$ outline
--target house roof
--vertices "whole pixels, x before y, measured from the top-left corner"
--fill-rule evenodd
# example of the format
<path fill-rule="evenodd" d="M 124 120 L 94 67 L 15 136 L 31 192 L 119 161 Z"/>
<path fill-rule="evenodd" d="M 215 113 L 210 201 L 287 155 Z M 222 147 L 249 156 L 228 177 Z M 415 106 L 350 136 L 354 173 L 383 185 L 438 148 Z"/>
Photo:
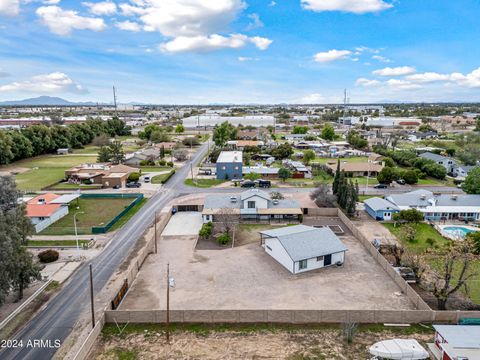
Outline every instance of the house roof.
<path fill-rule="evenodd" d="M 420 189 L 418 190 L 402 194 L 395 194 L 389 195 L 386 199 L 398 206 L 436 207 L 465 207 L 469 206 L 476 207 L 480 207 L 480 195 L 442 194 L 436 195 L 427 190 Z"/>
<path fill-rule="evenodd" d="M 241 151 L 222 151 L 219 156 L 217 160 L 217 163 L 242 163 L 243 159 L 242 161 L 243 156 Z"/>
<path fill-rule="evenodd" d="M 465 348 L 480 349 L 480 326 L 472 325 L 433 325 L 434 329 L 448 342 L 448 344 L 455 348 Z"/>
<path fill-rule="evenodd" d="M 49 217 L 55 213 L 61 206 L 60 204 L 27 204 L 26 209 L 26 215 L 29 217 Z"/>
<path fill-rule="evenodd" d="M 335 253 L 347 251 L 347 248 L 333 232 L 329 227 L 318 228 L 302 225 L 296 225 L 272 230 L 262 231 L 261 234 L 277 238 L 293 261 L 298 261 Z"/>
<path fill-rule="evenodd" d="M 257 189 L 249 189 L 249 190 L 242 192 L 240 197 L 242 201 L 252 197 L 254 196 L 258 196 L 267 200 L 270 200 L 270 197 L 267 192 Z"/>
<path fill-rule="evenodd" d="M 437 162 L 440 161 L 449 160 L 454 162 L 455 164 L 455 160 L 451 158 L 440 155 L 434 153 L 428 152 L 426 152 L 419 155 L 419 157 L 420 157 L 432 160 Z"/>
<path fill-rule="evenodd" d="M 384 166 L 382 164 L 378 164 L 366 162 L 362 162 L 358 163 L 354 162 L 341 162 L 340 165 L 340 169 L 341 171 L 350 172 L 363 172 L 372 171 L 380 172 L 383 168 Z M 326 164 L 326 165 L 335 172 L 336 172 L 337 166 L 337 162 L 330 162 Z"/>
<path fill-rule="evenodd" d="M 49 202 L 51 204 L 68 204 L 72 201 L 80 197 L 81 195 L 77 193 L 73 194 L 66 194 L 62 195 L 55 199 Z"/>
<path fill-rule="evenodd" d="M 399 208 L 394 204 L 384 199 L 377 197 L 372 197 L 374 198 L 365 199 L 364 204 L 369 206 L 372 210 L 376 211 L 383 210 L 399 210 Z"/>
<path fill-rule="evenodd" d="M 60 197 L 61 196 L 53 193 L 46 193 L 37 196 L 28 201 L 27 204 L 38 204 L 41 199 L 43 199 L 46 204 L 47 202 L 47 204 Z"/>

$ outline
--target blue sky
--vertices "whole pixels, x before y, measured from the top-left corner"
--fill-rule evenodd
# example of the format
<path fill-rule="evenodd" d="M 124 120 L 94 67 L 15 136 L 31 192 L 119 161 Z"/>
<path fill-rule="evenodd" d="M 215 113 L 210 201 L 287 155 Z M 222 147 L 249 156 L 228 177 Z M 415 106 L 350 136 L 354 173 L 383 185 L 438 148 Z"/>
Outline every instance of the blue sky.
<path fill-rule="evenodd" d="M 478 19 L 480 4 L 479 0 L 249 0 L 113 0 L 109 1 L 33 0 L 0 0 L 0 101 L 43 95 L 60 96 L 70 100 L 110 102 L 111 88 L 115 83 L 120 102 L 196 104 L 215 103 L 320 103 L 341 102 L 344 88 L 348 88 L 350 102 L 417 101 L 480 101 L 480 26 Z"/>

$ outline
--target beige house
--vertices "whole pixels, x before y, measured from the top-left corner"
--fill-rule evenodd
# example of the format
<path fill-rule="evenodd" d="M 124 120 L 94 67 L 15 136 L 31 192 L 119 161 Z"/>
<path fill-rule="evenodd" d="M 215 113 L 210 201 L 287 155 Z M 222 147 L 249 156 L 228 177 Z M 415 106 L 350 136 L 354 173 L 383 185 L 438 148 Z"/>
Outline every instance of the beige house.
<path fill-rule="evenodd" d="M 117 186 L 124 187 L 130 174 L 140 171 L 138 169 L 123 164 L 115 165 L 108 163 L 91 163 L 87 164 L 83 164 L 72 168 L 65 171 L 65 178 L 71 183 L 78 184 L 87 180 L 94 184 L 100 184 L 104 187 L 112 187 Z"/>
<path fill-rule="evenodd" d="M 378 174 L 384 167 L 383 163 L 379 163 L 363 162 L 359 163 L 351 162 L 340 162 L 340 171 L 344 171 L 346 175 L 352 177 L 373 176 L 377 176 Z M 334 174 L 337 170 L 337 161 L 331 161 L 326 163 L 326 165 Z"/>

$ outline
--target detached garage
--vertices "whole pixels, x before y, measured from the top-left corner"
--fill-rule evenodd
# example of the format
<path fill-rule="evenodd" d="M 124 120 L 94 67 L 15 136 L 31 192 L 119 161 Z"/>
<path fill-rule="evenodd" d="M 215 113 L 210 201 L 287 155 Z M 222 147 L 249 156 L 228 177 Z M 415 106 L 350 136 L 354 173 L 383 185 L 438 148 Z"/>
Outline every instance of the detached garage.
<path fill-rule="evenodd" d="M 333 265 L 339 265 L 344 263 L 345 255 L 347 248 L 333 232 L 330 228 L 326 227 L 322 228 L 318 228 L 302 225 L 299 225 L 270 230 L 260 232 L 261 236 L 261 243 L 266 252 L 293 274 L 300 273 Z"/>

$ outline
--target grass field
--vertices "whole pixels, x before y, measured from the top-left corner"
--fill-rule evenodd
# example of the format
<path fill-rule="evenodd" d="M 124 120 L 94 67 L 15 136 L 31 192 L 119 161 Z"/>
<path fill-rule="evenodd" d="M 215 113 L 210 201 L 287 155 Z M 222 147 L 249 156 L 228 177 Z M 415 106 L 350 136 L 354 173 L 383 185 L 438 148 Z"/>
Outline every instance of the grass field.
<path fill-rule="evenodd" d="M 403 225 L 397 224 L 395 227 L 393 223 L 385 223 L 384 226 L 388 228 L 390 232 L 400 239 L 405 247 L 410 250 L 416 253 L 423 253 L 427 249 L 432 246 L 427 243 L 427 239 L 431 239 L 435 242 L 433 246 L 441 247 L 449 243 L 450 240 L 445 238 L 434 228 L 428 224 L 424 223 L 420 223 L 416 225 L 417 231 L 415 238 L 413 242 L 406 241 L 401 238 L 401 229 Z"/>
<path fill-rule="evenodd" d="M 173 169 L 172 167 L 160 166 L 142 166 L 140 167 L 142 174 L 145 174 L 153 172 L 158 172 L 169 171 Z"/>
<path fill-rule="evenodd" d="M 78 209 L 76 200 L 70 205 L 69 214 L 54 223 L 40 233 L 42 235 L 74 235 L 75 233 L 73 218 L 74 214 L 80 212 L 76 217 L 78 234 L 91 234 L 91 228 L 94 226 L 104 226 L 123 210 L 127 206 L 135 199 L 131 198 L 104 198 L 100 199 L 92 198 L 80 198 L 78 201 Z"/>
<path fill-rule="evenodd" d="M 16 167 L 29 168 L 28 171 L 18 174 L 15 177 L 17 185 L 20 190 L 39 190 L 61 180 L 64 176 L 64 171 L 67 169 L 80 164 L 90 162 L 96 162 L 96 156 L 55 155 L 47 155 L 23 160 L 11 164 L 7 167 L 0 168 L 0 170 L 7 170 Z"/>
<path fill-rule="evenodd" d="M 110 229 L 111 232 L 120 228 L 128 222 L 145 204 L 147 201 L 146 197 L 144 198 L 133 207 L 116 222 Z"/>
<path fill-rule="evenodd" d="M 29 240 L 27 243 L 27 247 L 30 246 L 43 246 L 47 247 L 48 246 L 53 247 L 72 246 L 76 246 L 76 240 Z M 85 244 L 89 244 L 89 240 L 80 240 L 78 242 L 80 247 L 81 247 Z"/>
<path fill-rule="evenodd" d="M 223 183 L 227 180 L 207 179 L 197 179 L 193 181 L 191 180 L 193 179 L 186 179 L 184 182 L 185 185 L 197 187 L 202 188 L 209 188 Z"/>

